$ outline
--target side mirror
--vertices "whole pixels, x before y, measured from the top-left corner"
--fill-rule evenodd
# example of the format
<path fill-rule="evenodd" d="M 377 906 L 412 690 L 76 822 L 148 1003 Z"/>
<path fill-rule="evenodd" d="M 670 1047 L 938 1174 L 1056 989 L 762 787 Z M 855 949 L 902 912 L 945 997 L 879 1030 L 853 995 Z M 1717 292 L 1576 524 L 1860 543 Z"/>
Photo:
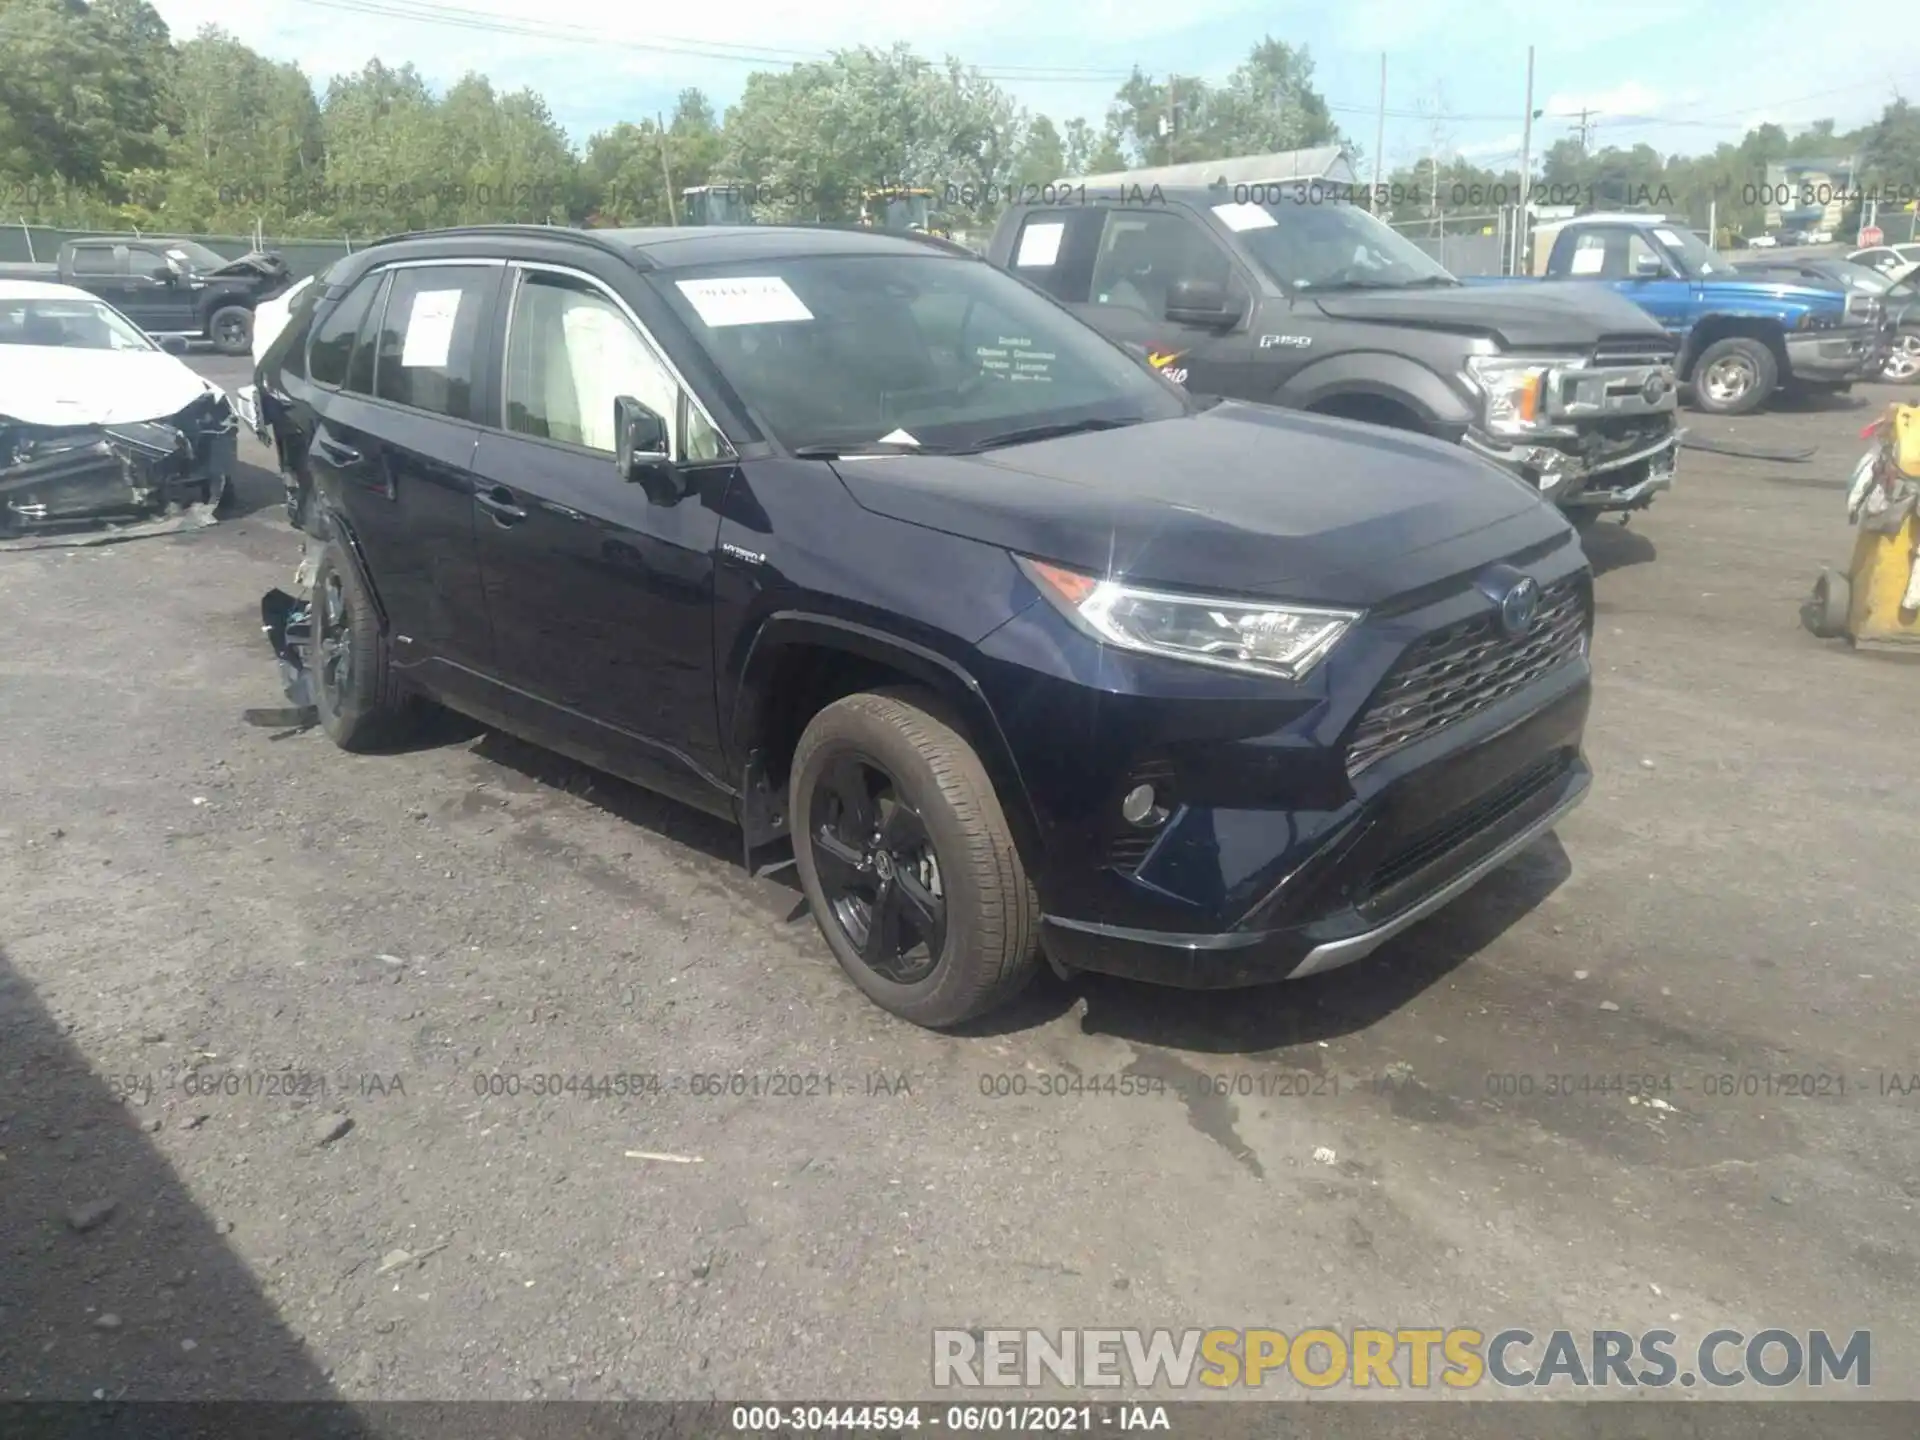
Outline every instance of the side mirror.
<path fill-rule="evenodd" d="M 1242 298 L 1231 293 L 1223 283 L 1188 278 L 1177 280 L 1169 287 L 1164 316 L 1170 321 L 1210 328 L 1225 329 L 1238 323 L 1245 314 L 1245 304 Z"/>
<path fill-rule="evenodd" d="M 665 503 L 678 497 L 666 423 L 663 417 L 633 397 L 623 395 L 615 399 L 616 468 L 623 479 L 644 486 L 650 498 Z"/>
<path fill-rule="evenodd" d="M 1664 278 L 1667 273 L 1666 263 L 1657 256 L 1643 254 L 1635 257 L 1632 267 L 1633 277 L 1637 279 L 1651 279 Z"/>
<path fill-rule="evenodd" d="M 184 355 L 188 353 L 189 347 L 187 339 L 183 336 L 175 334 L 159 337 L 156 342 L 162 350 L 171 355 Z"/>

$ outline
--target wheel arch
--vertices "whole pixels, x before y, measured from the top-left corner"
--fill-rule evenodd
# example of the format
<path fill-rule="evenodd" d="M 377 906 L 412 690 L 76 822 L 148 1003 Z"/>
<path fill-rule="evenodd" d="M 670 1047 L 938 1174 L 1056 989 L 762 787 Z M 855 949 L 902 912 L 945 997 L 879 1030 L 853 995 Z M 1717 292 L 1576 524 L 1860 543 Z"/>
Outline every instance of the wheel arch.
<path fill-rule="evenodd" d="M 1379 352 L 1356 352 L 1328 357 L 1301 370 L 1286 382 L 1275 397 L 1275 404 L 1327 414 L 1329 405 L 1369 406 L 1390 405 L 1411 415 L 1427 435 L 1452 435 L 1472 423 L 1475 417 L 1467 403 L 1439 374 L 1412 359 Z"/>
<path fill-rule="evenodd" d="M 861 691 L 905 685 L 927 692 L 975 750 L 992 783 L 1020 851 L 1030 862 L 1040 854 L 1039 826 L 1031 798 L 1001 726 L 978 680 L 951 656 L 887 631 L 843 618 L 802 611 L 783 611 L 768 616 L 756 632 L 743 662 L 728 724 L 728 747 L 742 773 L 743 815 L 750 846 L 784 832 L 785 791 L 793 752 L 809 720 L 829 703 Z"/>

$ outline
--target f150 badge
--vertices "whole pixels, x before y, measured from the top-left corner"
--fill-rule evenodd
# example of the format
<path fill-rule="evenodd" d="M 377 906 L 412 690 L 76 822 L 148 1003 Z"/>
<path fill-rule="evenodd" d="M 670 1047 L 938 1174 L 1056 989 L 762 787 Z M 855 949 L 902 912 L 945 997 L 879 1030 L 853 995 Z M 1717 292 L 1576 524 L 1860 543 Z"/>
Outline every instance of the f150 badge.
<path fill-rule="evenodd" d="M 1184 351 L 1168 352 L 1150 350 L 1147 358 L 1150 365 L 1172 382 L 1184 385 L 1187 378 L 1187 367 L 1177 366 L 1173 363 L 1182 358 Z"/>
<path fill-rule="evenodd" d="M 1264 335 L 1259 338 L 1258 345 L 1260 349 L 1283 347 L 1305 348 L 1311 345 L 1313 337 L 1300 335 Z"/>

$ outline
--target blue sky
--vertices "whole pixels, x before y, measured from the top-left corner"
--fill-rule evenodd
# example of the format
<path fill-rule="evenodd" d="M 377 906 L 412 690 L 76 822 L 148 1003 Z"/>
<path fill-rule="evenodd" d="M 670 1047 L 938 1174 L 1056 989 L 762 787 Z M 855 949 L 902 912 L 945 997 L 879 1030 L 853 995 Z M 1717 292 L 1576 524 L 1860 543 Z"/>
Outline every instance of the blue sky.
<path fill-rule="evenodd" d="M 473 68 L 503 87 L 538 88 L 576 141 L 609 124 L 666 110 L 683 85 L 700 85 L 724 110 L 754 68 L 774 68 L 767 57 L 748 64 L 738 52 L 800 60 L 843 46 L 905 41 L 929 56 L 950 53 L 993 73 L 1023 104 L 1059 117 L 1097 118 L 1130 66 L 1222 78 L 1264 34 L 1310 48 L 1318 84 L 1352 139 L 1372 151 L 1382 51 L 1387 54 L 1386 160 L 1389 168 L 1411 162 L 1433 145 L 1491 164 L 1518 161 L 1528 44 L 1536 48 L 1534 154 L 1572 131 L 1582 106 L 1592 111 L 1594 144 L 1648 143 L 1666 151 L 1707 149 L 1766 119 L 1791 125 L 1830 115 L 1844 128 L 1874 115 L 1902 80 L 1920 90 L 1920 29 L 1893 18 L 1885 3 L 1832 0 L 1815 11 L 1779 0 L 1707 6 L 1667 0 L 1615 0 L 1592 8 L 1513 0 L 1351 0 L 1344 5 L 1250 4 L 1242 0 L 1088 0 L 1076 6 L 1036 7 L 1028 0 L 991 0 L 915 13 L 889 0 L 709 0 L 697 7 L 639 7 L 626 0 L 227 0 L 154 0 L 180 38 L 215 20 L 270 57 L 299 61 L 318 82 L 376 56 L 394 65 L 410 61 L 440 85 Z"/>

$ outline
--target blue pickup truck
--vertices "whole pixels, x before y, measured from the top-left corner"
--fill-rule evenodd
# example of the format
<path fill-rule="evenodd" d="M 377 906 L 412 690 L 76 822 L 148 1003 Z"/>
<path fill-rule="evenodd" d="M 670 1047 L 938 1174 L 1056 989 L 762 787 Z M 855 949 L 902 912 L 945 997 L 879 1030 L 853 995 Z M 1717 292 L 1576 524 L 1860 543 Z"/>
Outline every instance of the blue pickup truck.
<path fill-rule="evenodd" d="M 1745 276 L 1682 223 L 1643 214 L 1578 216 L 1559 228 L 1539 277 L 1490 277 L 1476 283 L 1511 283 L 1520 279 L 1605 284 L 1631 299 L 1669 331 L 1681 346 L 1675 368 L 1681 381 L 1692 386 L 1694 407 L 1713 414 L 1744 414 L 1760 408 L 1778 389 L 1839 389 L 1873 375 L 1880 364 L 1881 301 L 1867 294 L 1844 294 L 1832 288 Z"/>

